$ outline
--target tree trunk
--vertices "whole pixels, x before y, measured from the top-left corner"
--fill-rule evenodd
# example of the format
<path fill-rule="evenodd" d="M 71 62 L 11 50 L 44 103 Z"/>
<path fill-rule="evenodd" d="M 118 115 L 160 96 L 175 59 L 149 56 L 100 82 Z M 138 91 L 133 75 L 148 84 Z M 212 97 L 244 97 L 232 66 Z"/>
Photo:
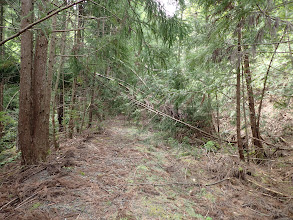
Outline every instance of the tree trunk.
<path fill-rule="evenodd" d="M 243 98 L 242 103 L 243 113 L 245 128 L 245 143 L 243 143 L 243 146 L 246 146 L 247 156 L 247 161 L 249 164 L 250 160 L 250 150 L 248 141 L 249 141 L 247 122 L 246 114 L 246 110 L 245 105 L 246 107 L 245 100 L 246 100 L 245 97 L 245 88 L 243 72 L 243 64 L 242 66 L 241 76 L 242 78 L 242 94 Z"/>
<path fill-rule="evenodd" d="M 48 83 L 47 90 L 48 88 L 47 96 L 49 100 L 47 100 L 47 104 L 49 104 L 50 104 L 51 100 L 51 90 L 52 84 L 53 72 L 55 60 L 55 56 L 56 38 L 56 34 L 54 33 L 52 33 L 51 37 L 50 46 L 49 59 L 48 64 L 47 79 Z M 56 101 L 55 94 L 53 98 L 54 102 L 53 100 L 52 117 L 52 127 L 53 133 L 52 137 L 53 141 L 53 144 L 56 150 L 58 147 L 58 142 L 57 144 L 55 133 L 56 133 L 55 126 L 55 110 L 54 105 Z M 52 30 L 55 30 L 56 28 L 57 17 L 55 15 L 52 19 Z M 48 105 L 47 108 L 50 109 L 50 106 Z M 56 0 L 54 1 L 56 4 Z"/>
<path fill-rule="evenodd" d="M 95 87 L 94 89 L 95 84 L 94 81 L 93 83 L 90 94 L 90 101 L 89 116 L 88 123 L 88 127 L 89 129 L 92 125 L 93 117 L 94 106 L 95 94 Z"/>
<path fill-rule="evenodd" d="M 59 127 L 59 132 L 63 132 L 64 130 L 63 122 L 64 112 L 64 97 L 63 88 L 61 88 L 60 91 L 58 99 L 59 100 L 59 104 L 57 110 L 58 119 Z"/>
<path fill-rule="evenodd" d="M 3 39 L 4 31 L 3 25 L 4 26 L 4 4 L 1 0 L 0 5 L 1 3 L 0 14 L 0 43 Z M 0 111 L 1 113 L 4 109 L 3 105 L 4 93 L 4 80 L 3 76 L 0 76 Z M 4 58 L 4 47 L 2 44 L 0 47 L 0 60 Z M 2 123 L 2 121 L 0 121 L 0 139 L 1 139 L 3 135 L 3 131 L 4 127 Z"/>
<path fill-rule="evenodd" d="M 32 87 L 33 53 L 33 35 L 32 30 L 26 30 L 21 36 L 21 49 L 20 84 L 19 107 L 18 134 L 18 144 L 20 149 L 22 153 L 22 162 L 25 164 L 33 164 L 37 163 L 38 159 L 38 155 L 32 144 L 33 140 L 33 118 L 32 105 L 33 107 L 32 98 Z M 33 4 L 32 0 L 22 0 L 21 3 L 22 13 L 21 28 L 24 28 L 28 25 L 33 22 Z"/>
<path fill-rule="evenodd" d="M 257 125 L 255 109 L 254 95 L 253 92 L 251 75 L 250 68 L 250 63 L 248 54 L 245 54 L 244 57 L 244 70 L 247 88 L 247 92 L 249 103 L 250 121 L 253 139 L 253 144 L 256 148 L 256 157 L 258 158 L 262 158 L 264 155 L 264 151 L 261 140 L 260 139 L 259 127 Z"/>
<path fill-rule="evenodd" d="M 275 46 L 275 49 L 270 61 L 267 71 L 265 75 L 263 88 L 262 90 L 260 102 L 258 110 L 258 115 L 257 122 L 256 124 L 259 129 L 260 127 L 260 122 L 262 106 L 265 93 L 266 89 L 266 88 L 268 77 L 270 70 L 271 67 L 275 56 L 280 43 L 277 43 Z M 280 42 L 282 41 L 285 35 L 287 30 L 287 25 L 286 28 L 284 30 L 283 34 L 280 39 Z"/>
<path fill-rule="evenodd" d="M 70 113 L 69 111 L 70 117 L 69 121 L 68 130 L 69 138 L 71 139 L 73 138 L 74 126 L 74 120 L 73 122 L 74 115 L 74 111 L 75 99 L 76 83 L 76 78 L 73 79 L 72 88 L 71 98 Z"/>
<path fill-rule="evenodd" d="M 21 60 L 20 83 L 19 114 L 18 131 L 19 139 L 19 146 L 22 153 L 22 162 L 27 165 L 32 164 L 36 164 L 41 161 L 45 161 L 49 148 L 49 119 L 50 107 L 49 109 L 50 101 L 50 80 L 46 73 L 48 45 L 47 33 L 42 30 L 38 30 L 36 39 L 35 50 L 35 54 L 33 57 L 33 33 L 28 29 L 21 37 Z M 33 0 L 22 0 L 22 16 L 21 27 L 23 28 L 33 22 Z"/>
<path fill-rule="evenodd" d="M 61 56 L 59 66 L 57 70 L 57 74 L 56 81 L 54 87 L 53 95 L 54 95 L 52 102 L 52 117 L 53 137 L 53 141 L 55 149 L 57 149 L 59 148 L 58 144 L 56 140 L 56 135 L 55 116 L 56 108 L 57 98 L 60 99 L 58 96 L 58 87 L 60 80 L 60 76 L 63 69 L 64 63 L 64 56 Z M 63 111 L 62 109 L 62 114 L 60 114 L 60 104 L 58 100 L 59 105 L 58 106 L 57 112 L 59 125 L 59 132 L 62 131 L 63 131 L 63 123 L 62 125 L 63 117 Z M 64 32 L 62 33 L 61 42 L 61 55 L 64 55 L 65 51 L 66 35 L 68 33 Z M 67 28 L 67 21 L 66 14 L 65 14 L 63 19 L 63 23 L 62 28 L 65 29 Z M 60 92 L 59 96 L 62 94 L 62 99 L 63 97 L 63 90 L 61 89 L 62 92 Z M 61 104 L 62 108 L 63 110 L 63 99 Z M 67 3 L 66 0 L 65 3 Z"/>
<path fill-rule="evenodd" d="M 237 76 L 236 95 L 236 110 L 237 128 L 237 141 L 238 149 L 240 160 L 244 161 L 243 146 L 241 135 L 241 114 L 240 110 L 241 94 L 241 73 L 240 69 L 241 63 L 241 27 L 238 27 L 238 53 L 237 72 L 236 70 Z"/>
<path fill-rule="evenodd" d="M 4 111 L 3 103 L 4 95 L 4 80 L 2 79 L 0 79 L 0 112 Z M 3 134 L 4 127 L 1 121 L 0 122 L 0 140 L 3 137 L 4 133 Z"/>
<path fill-rule="evenodd" d="M 49 147 L 49 119 L 50 107 L 49 109 L 50 101 L 50 92 L 51 86 L 48 84 L 46 72 L 47 57 L 48 49 L 48 40 L 45 32 L 39 29 L 36 43 L 36 47 L 34 60 L 33 81 L 33 97 L 32 95 L 33 103 L 33 130 L 34 128 L 33 137 L 33 141 L 34 149 L 37 149 L 39 160 L 45 160 L 48 153 Z"/>

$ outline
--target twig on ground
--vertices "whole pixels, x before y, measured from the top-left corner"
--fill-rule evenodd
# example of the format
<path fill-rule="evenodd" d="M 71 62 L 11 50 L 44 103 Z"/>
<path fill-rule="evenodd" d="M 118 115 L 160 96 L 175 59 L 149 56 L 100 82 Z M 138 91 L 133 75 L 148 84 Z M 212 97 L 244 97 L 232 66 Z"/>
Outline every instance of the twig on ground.
<path fill-rule="evenodd" d="M 210 186 L 218 184 L 227 180 L 230 180 L 230 178 L 225 178 L 223 179 L 213 183 L 207 184 L 204 185 L 206 186 Z"/>
<path fill-rule="evenodd" d="M 12 200 L 0 207 L 0 211 L 4 208 L 11 204 L 12 203 L 20 199 L 18 197 L 13 199 Z"/>
<path fill-rule="evenodd" d="M 247 179 L 247 181 L 253 184 L 269 193 L 273 196 L 278 195 L 275 197 L 279 197 L 281 196 L 283 198 L 288 198 L 290 197 L 280 192 L 267 188 L 249 179 Z"/>
<path fill-rule="evenodd" d="M 200 187 L 203 186 L 210 186 L 218 184 L 227 180 L 229 180 L 232 178 L 226 178 L 224 179 L 223 179 L 213 183 L 207 184 L 194 183 L 190 182 L 191 183 L 185 182 L 175 182 L 159 183 L 139 183 L 127 184 L 131 186 L 140 185 L 147 185 L 160 186 L 175 185 L 179 185 L 196 186 Z"/>
<path fill-rule="evenodd" d="M 269 217 L 272 216 L 258 211 L 252 208 L 251 208 L 249 204 L 245 204 L 241 206 L 244 207 L 245 207 L 255 212 L 260 215 Z"/>
<path fill-rule="evenodd" d="M 33 199 L 40 191 L 37 192 L 27 198 L 18 205 L 15 209 L 15 210 L 19 208 L 30 201 L 32 200 L 30 199 Z"/>

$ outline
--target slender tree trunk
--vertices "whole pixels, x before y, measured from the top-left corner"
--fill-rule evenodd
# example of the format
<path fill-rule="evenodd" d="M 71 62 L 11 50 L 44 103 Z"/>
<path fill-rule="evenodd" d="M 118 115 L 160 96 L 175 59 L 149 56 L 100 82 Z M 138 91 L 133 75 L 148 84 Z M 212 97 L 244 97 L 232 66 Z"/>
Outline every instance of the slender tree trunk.
<path fill-rule="evenodd" d="M 48 77 L 47 82 L 48 80 L 48 94 L 47 96 L 49 100 L 47 100 L 47 103 L 50 104 L 51 100 L 51 90 L 52 84 L 53 72 L 55 60 L 55 56 L 56 38 L 56 34 L 54 33 L 53 32 L 51 36 L 50 47 L 49 58 L 48 65 L 48 69 L 47 73 Z M 56 134 L 55 125 L 55 110 L 54 106 L 56 101 L 55 93 L 53 99 L 52 118 L 52 127 L 53 133 L 52 138 L 53 140 L 53 144 L 56 150 L 58 148 L 58 144 L 56 140 L 56 137 L 55 132 Z M 55 30 L 56 28 L 57 17 L 55 15 L 52 19 L 52 30 Z M 50 109 L 50 107 L 48 104 L 47 108 Z M 55 4 L 56 2 L 56 0 L 55 0 Z"/>
<path fill-rule="evenodd" d="M 60 79 L 60 77 L 62 73 L 62 85 L 60 90 L 59 99 L 59 104 L 57 109 L 59 128 L 59 132 L 62 132 L 64 129 L 63 121 L 64 115 L 64 74 L 63 70 L 65 58 L 63 55 L 60 59 L 60 65 L 59 65 L 57 78 L 58 83 L 59 83 L 60 80 L 59 81 L 58 76 Z M 62 33 L 61 44 L 61 53 L 62 55 L 65 54 L 66 49 L 67 33 L 65 32 Z M 65 13 L 64 18 L 63 28 L 66 29 L 67 29 L 68 22 L 67 24 L 67 17 Z M 55 95 L 57 95 L 57 91 L 58 85 L 56 81 L 55 88 Z M 67 3 L 67 1 L 64 2 Z"/>
<path fill-rule="evenodd" d="M 33 53 L 33 35 L 32 30 L 26 30 L 21 36 L 21 55 L 20 84 L 19 107 L 18 133 L 18 144 L 20 149 L 22 153 L 22 160 L 24 164 L 35 164 L 38 160 L 37 152 L 35 150 L 32 144 L 33 140 L 33 134 L 32 95 L 32 87 Z M 22 13 L 21 28 L 25 28 L 25 27 L 33 22 L 33 4 L 32 0 L 22 0 L 21 5 Z"/>
<path fill-rule="evenodd" d="M 53 137 L 53 142 L 55 149 L 58 149 L 59 148 L 58 144 L 56 140 L 56 135 L 55 116 L 56 108 L 57 98 L 60 99 L 58 96 L 58 86 L 60 81 L 60 75 L 63 69 L 64 63 L 64 58 L 65 57 L 61 56 L 59 66 L 57 70 L 57 75 L 53 93 L 54 95 L 52 102 L 52 117 Z M 62 56 L 65 52 L 66 36 L 66 34 L 68 33 L 64 32 L 62 33 L 61 42 L 61 52 Z M 61 107 L 59 106 L 58 107 L 57 113 L 58 117 L 59 127 L 59 131 L 61 131 L 63 130 L 63 126 L 62 122 L 63 118 L 63 110 L 62 112 L 62 116 L 60 113 L 60 109 Z M 64 15 L 62 28 L 65 29 L 67 28 L 67 18 L 65 13 Z M 61 88 L 60 92 L 61 90 L 59 97 L 62 93 L 62 99 L 63 97 L 63 91 Z M 61 105 L 62 106 L 63 106 L 63 100 Z M 59 104 L 60 105 L 60 102 L 58 101 Z M 65 3 L 67 3 L 66 0 Z"/>
<path fill-rule="evenodd" d="M 83 102 L 84 103 L 83 108 L 83 113 L 81 121 L 80 130 L 80 134 L 82 131 L 84 126 L 85 118 L 87 112 L 91 104 L 91 102 L 88 106 L 87 103 L 87 96 L 85 92 Z"/>
<path fill-rule="evenodd" d="M 0 8 L 0 42 L 3 40 L 4 30 L 3 26 L 4 26 L 4 4 L 1 0 L 0 5 L 1 3 Z M 0 111 L 1 113 L 4 109 L 3 105 L 4 93 L 4 79 L 2 75 L 0 75 Z M 4 47 L 2 44 L 0 47 L 0 60 L 4 58 Z M 3 135 L 3 131 L 4 127 L 1 121 L 0 122 L 0 139 L 1 139 Z"/>
<path fill-rule="evenodd" d="M 246 116 L 245 99 L 246 101 L 245 96 L 245 87 L 244 83 L 243 68 L 243 64 L 242 66 L 242 92 L 243 100 L 242 104 L 244 121 L 245 127 L 245 143 L 243 143 L 243 147 L 244 145 L 246 146 L 247 156 L 247 161 L 249 164 L 250 160 L 250 152 L 248 140 L 249 140 L 248 133 L 248 129 L 247 125 L 248 125 Z"/>
<path fill-rule="evenodd" d="M 83 25 L 82 17 L 83 13 L 83 4 L 79 4 L 78 6 L 77 17 L 78 18 L 77 25 L 77 29 L 75 37 L 75 47 L 74 45 L 73 51 L 74 55 L 78 55 L 78 51 L 79 52 L 81 47 L 82 37 L 81 29 Z M 75 73 L 76 75 L 75 75 L 73 80 L 72 91 L 71 106 L 70 110 L 69 129 L 69 138 L 71 138 L 73 137 L 74 127 L 75 127 L 73 119 L 73 114 L 76 107 L 75 105 L 76 93 L 76 86 L 77 76 L 80 73 Z M 78 58 L 77 56 L 73 57 L 78 60 Z M 79 112 L 76 113 L 79 114 Z"/>
<path fill-rule="evenodd" d="M 272 64 L 278 48 L 280 43 L 277 43 L 275 46 L 275 49 L 270 61 L 266 74 L 264 79 L 264 83 L 262 91 L 261 96 L 260 102 L 258 110 L 257 127 L 260 128 L 260 122 L 262 106 L 263 101 L 265 92 L 266 90 L 267 81 L 270 70 Z M 286 33 L 287 29 L 287 27 L 286 27 L 283 33 L 283 34 L 280 39 L 280 42 L 282 41 Z"/>
<path fill-rule="evenodd" d="M 263 157 L 264 155 L 264 151 L 261 140 L 260 139 L 259 127 L 257 127 L 256 115 L 255 110 L 255 105 L 254 96 L 253 92 L 251 75 L 250 68 L 250 63 L 248 54 L 245 54 L 244 57 L 244 70 L 246 82 L 248 99 L 249 103 L 250 121 L 253 139 L 253 144 L 256 148 L 256 157 L 259 158 Z"/>
<path fill-rule="evenodd" d="M 95 90 L 94 85 L 95 87 L 95 81 L 94 81 L 91 89 L 90 96 L 90 103 L 89 114 L 88 127 L 89 129 L 92 125 L 93 117 L 94 106 L 95 96 Z"/>
<path fill-rule="evenodd" d="M 76 78 L 73 79 L 72 89 L 71 98 L 70 115 L 69 123 L 68 127 L 69 137 L 71 139 L 73 138 L 74 126 L 74 120 L 73 122 L 74 114 L 74 110 L 75 100 L 76 84 Z"/>
<path fill-rule="evenodd" d="M 0 40 L 3 41 L 4 35 L 4 2 L 2 1 L 0 1 Z M 2 44 L 0 47 L 0 55 L 2 59 L 4 56 L 4 47 Z"/>
<path fill-rule="evenodd" d="M 59 132 L 63 132 L 64 128 L 63 124 L 64 110 L 64 95 L 63 88 L 61 88 L 60 91 L 58 99 L 59 100 L 59 104 L 57 110 L 58 118 L 59 128 Z"/>
<path fill-rule="evenodd" d="M 241 73 L 240 69 L 241 63 L 241 27 L 238 27 L 238 53 L 237 72 L 236 70 L 237 76 L 236 95 L 236 109 L 237 131 L 237 141 L 238 149 L 240 160 L 244 161 L 243 146 L 241 134 L 241 114 L 240 110 L 241 94 Z"/>
<path fill-rule="evenodd" d="M 290 37 L 288 35 L 288 43 L 289 53 L 290 51 L 289 55 L 291 60 L 292 67 L 293 69 L 293 57 L 292 53 L 293 55 L 290 41 Z"/>
<path fill-rule="evenodd" d="M 4 80 L 2 79 L 0 79 L 0 112 L 4 111 L 3 103 L 4 95 Z M 4 127 L 1 121 L 0 122 L 0 140 L 3 137 L 4 133 L 3 134 Z"/>
<path fill-rule="evenodd" d="M 217 120 L 216 118 L 217 127 L 217 131 L 219 135 L 220 133 L 220 120 L 219 105 L 218 97 L 218 93 L 216 90 L 216 114 Z"/>
<path fill-rule="evenodd" d="M 78 133 L 80 132 L 81 120 L 81 115 L 80 117 L 82 107 L 82 103 L 81 94 L 79 93 L 76 98 L 77 98 L 77 102 L 76 102 L 74 107 L 75 107 L 76 116 L 74 121 L 75 121 L 74 125 L 76 129 L 77 134 Z"/>

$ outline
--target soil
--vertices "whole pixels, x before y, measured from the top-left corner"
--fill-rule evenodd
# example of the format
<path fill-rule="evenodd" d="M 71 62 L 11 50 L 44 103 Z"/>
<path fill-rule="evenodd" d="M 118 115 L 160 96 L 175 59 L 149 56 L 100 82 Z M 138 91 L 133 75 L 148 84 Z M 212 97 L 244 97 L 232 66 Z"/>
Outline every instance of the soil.
<path fill-rule="evenodd" d="M 206 219 L 273 219 L 286 220 L 293 219 L 293 158 L 292 151 L 285 152 L 282 157 L 262 163 L 261 165 L 240 163 L 237 156 L 225 149 L 220 152 L 209 152 L 200 147 L 176 148 L 168 146 L 164 140 L 160 139 L 157 133 L 143 130 L 126 121 L 121 116 L 104 122 L 103 129 L 89 129 L 69 140 L 64 138 L 60 140 L 60 150 L 51 153 L 47 162 L 36 166 L 25 167 L 21 166 L 19 161 L 7 164 L 0 170 L 0 219 L 25 219 L 29 220 L 64 219 L 124 219 Z"/>

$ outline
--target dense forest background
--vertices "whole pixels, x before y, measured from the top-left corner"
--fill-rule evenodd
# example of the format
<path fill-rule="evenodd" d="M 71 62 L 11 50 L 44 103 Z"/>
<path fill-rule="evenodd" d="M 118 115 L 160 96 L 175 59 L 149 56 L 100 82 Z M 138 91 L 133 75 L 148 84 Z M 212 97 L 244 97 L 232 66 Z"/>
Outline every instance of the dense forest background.
<path fill-rule="evenodd" d="M 1 2 L 1 85 L 0 91 L 1 103 L 1 151 L 15 147 L 17 141 L 24 163 L 32 164 L 45 159 L 51 144 L 58 148 L 58 136 L 65 134 L 72 138 L 74 134 L 92 126 L 92 121 L 101 120 L 110 115 L 125 114 L 130 118 L 165 131 L 176 141 L 200 145 L 208 144 L 217 149 L 224 145 L 237 146 L 241 161 L 244 157 L 261 158 L 269 157 L 279 147 L 278 144 L 288 142 L 292 133 L 292 113 L 290 109 L 292 94 L 292 75 L 293 59 L 291 46 L 292 40 L 292 1 L 179 1 L 169 2 L 169 8 L 178 9 L 170 14 L 163 1 L 109 1 L 105 2 L 93 1 L 28 1 L 2 1 Z"/>
<path fill-rule="evenodd" d="M 0 212 L 0 218 L 7 219 L 68 219 L 216 219 L 292 219 L 292 191 L 293 113 L 292 109 L 293 85 L 293 20 L 293 1 L 284 0 L 109 0 L 0 0 Z"/>

